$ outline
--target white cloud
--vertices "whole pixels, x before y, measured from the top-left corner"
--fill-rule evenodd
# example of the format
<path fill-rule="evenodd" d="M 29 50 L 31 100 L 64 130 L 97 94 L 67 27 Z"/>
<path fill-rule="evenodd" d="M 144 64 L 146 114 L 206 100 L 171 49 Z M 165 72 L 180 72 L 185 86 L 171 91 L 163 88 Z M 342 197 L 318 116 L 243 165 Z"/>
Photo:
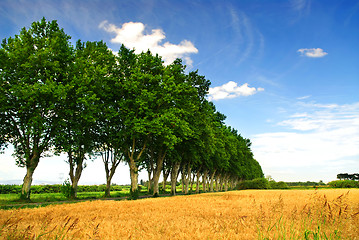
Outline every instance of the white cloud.
<path fill-rule="evenodd" d="M 209 90 L 209 95 L 208 99 L 211 101 L 212 100 L 217 100 L 229 98 L 233 98 L 241 96 L 249 96 L 254 94 L 260 91 L 264 91 L 264 89 L 262 88 L 258 88 L 250 87 L 249 88 L 248 83 L 246 83 L 240 86 L 235 82 L 233 81 L 229 81 L 229 82 L 217 87 L 211 88 Z"/>
<path fill-rule="evenodd" d="M 306 96 L 299 97 L 296 99 L 301 100 L 307 99 L 311 97 L 310 95 L 306 95 Z"/>
<path fill-rule="evenodd" d="M 313 48 L 309 49 L 307 48 L 303 48 L 296 51 L 298 52 L 303 56 L 314 58 L 320 58 L 325 56 L 329 53 L 325 52 L 324 51 L 324 50 L 320 48 Z"/>
<path fill-rule="evenodd" d="M 281 121 L 276 124 L 285 128 L 282 132 L 265 133 L 256 135 L 252 138 L 253 146 L 253 150 L 255 157 L 260 163 L 267 174 L 274 175 L 275 180 L 293 180 L 295 174 L 290 175 L 278 174 L 284 169 L 288 171 L 296 171 L 297 178 L 302 178 L 298 175 L 305 174 L 299 170 L 304 169 L 314 171 L 311 178 L 315 177 L 315 171 L 322 171 L 320 179 L 335 180 L 337 174 L 341 171 L 349 172 L 358 171 L 359 161 L 359 102 L 345 105 L 331 104 L 301 103 L 297 105 L 298 109 L 306 109 L 306 112 L 298 112 Z M 277 177 L 274 173 L 278 173 Z"/>
<path fill-rule="evenodd" d="M 187 65 L 192 65 L 192 61 L 189 55 L 194 53 L 198 53 L 198 50 L 191 41 L 185 40 L 176 45 L 168 42 L 161 44 L 162 40 L 166 39 L 165 33 L 160 29 L 153 29 L 150 34 L 145 34 L 145 25 L 140 22 L 132 22 L 124 23 L 121 27 L 117 27 L 116 25 L 108 23 L 108 21 L 104 21 L 98 26 L 108 32 L 117 34 L 110 42 L 115 43 L 124 44 L 127 48 L 134 49 L 136 53 L 140 53 L 149 50 L 153 53 L 159 54 L 163 59 L 166 65 L 171 63 L 177 58 L 182 58 Z"/>

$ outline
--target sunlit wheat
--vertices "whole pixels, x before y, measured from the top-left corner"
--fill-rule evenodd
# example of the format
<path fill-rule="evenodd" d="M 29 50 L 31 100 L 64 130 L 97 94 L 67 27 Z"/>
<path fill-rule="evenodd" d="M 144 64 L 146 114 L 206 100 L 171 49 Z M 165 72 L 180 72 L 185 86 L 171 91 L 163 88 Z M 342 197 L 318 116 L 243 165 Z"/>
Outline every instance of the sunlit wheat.
<path fill-rule="evenodd" d="M 147 199 L 134 201 L 95 201 L 72 204 L 56 205 L 35 209 L 7 210 L 0 210 L 0 238 L 5 239 L 359 239 L 359 189 L 349 190 L 257 190 L 237 191 L 222 193 L 214 193 L 166 198 Z"/>

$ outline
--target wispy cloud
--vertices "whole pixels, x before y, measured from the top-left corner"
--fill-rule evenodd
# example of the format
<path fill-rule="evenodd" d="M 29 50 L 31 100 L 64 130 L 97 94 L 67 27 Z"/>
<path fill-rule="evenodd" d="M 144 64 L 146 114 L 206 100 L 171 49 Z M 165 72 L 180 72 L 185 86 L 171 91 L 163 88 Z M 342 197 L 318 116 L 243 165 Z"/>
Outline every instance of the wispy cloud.
<path fill-rule="evenodd" d="M 309 11 L 310 7 L 310 1 L 306 0 L 291 0 L 290 3 L 293 10 L 297 11 L 301 12 L 299 11 L 305 11 L 303 10 Z"/>
<path fill-rule="evenodd" d="M 284 169 L 290 171 L 294 171 L 298 168 L 312 168 L 319 169 L 324 171 L 321 177 L 326 174 L 327 180 L 334 180 L 337 173 L 342 170 L 351 172 L 353 170 L 349 167 L 353 165 L 359 166 L 359 103 L 350 104 L 344 105 L 332 104 L 305 103 L 301 102 L 295 106 L 299 109 L 305 109 L 306 111 L 296 113 L 289 116 L 284 120 L 277 123 L 278 126 L 284 127 L 284 130 L 280 132 L 266 133 L 256 135 L 253 139 L 253 150 L 256 158 L 267 171 L 267 174 L 274 174 L 271 172 L 278 172 Z M 295 176 L 285 176 L 290 178 Z"/>
<path fill-rule="evenodd" d="M 212 100 L 217 100 L 231 98 L 235 98 L 241 96 L 249 96 L 254 94 L 260 91 L 264 91 L 264 89 L 262 88 L 249 87 L 248 83 L 246 83 L 240 86 L 235 82 L 233 81 L 229 81 L 229 82 L 217 87 L 211 88 L 209 90 L 209 95 L 208 99 L 211 101 Z"/>
<path fill-rule="evenodd" d="M 127 48 L 134 49 L 136 53 L 140 53 L 149 50 L 153 53 L 159 54 L 163 59 L 165 64 L 169 64 L 173 62 L 176 58 L 182 58 L 187 65 L 192 65 L 192 59 L 188 56 L 191 54 L 198 53 L 198 50 L 191 41 L 185 40 L 182 41 L 178 44 L 174 44 L 167 42 L 161 43 L 166 37 L 162 29 L 153 29 L 150 34 L 145 34 L 145 25 L 140 22 L 131 22 L 125 23 L 120 27 L 113 24 L 108 23 L 108 21 L 104 21 L 98 26 L 102 29 L 110 33 L 114 33 L 117 35 L 111 39 L 112 43 L 124 44 Z"/>
<path fill-rule="evenodd" d="M 296 99 L 301 100 L 307 99 L 311 97 L 310 95 L 306 95 L 306 96 L 299 97 Z"/>
<path fill-rule="evenodd" d="M 314 58 L 320 58 L 325 56 L 329 53 L 325 52 L 324 51 L 324 50 L 320 48 L 309 48 L 311 49 L 306 48 L 302 48 L 297 51 L 298 52 L 303 56 Z"/>

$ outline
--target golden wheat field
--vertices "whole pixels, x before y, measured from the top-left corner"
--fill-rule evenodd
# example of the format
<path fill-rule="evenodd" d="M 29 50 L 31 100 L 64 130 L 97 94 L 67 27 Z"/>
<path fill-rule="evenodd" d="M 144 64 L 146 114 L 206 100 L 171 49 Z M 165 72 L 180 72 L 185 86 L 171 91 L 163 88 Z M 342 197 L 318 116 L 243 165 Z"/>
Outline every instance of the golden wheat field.
<path fill-rule="evenodd" d="M 7 210 L 0 210 L 0 238 L 5 239 L 359 239 L 359 189 L 351 190 L 256 190 L 236 191 L 164 198 L 146 199 L 134 201 L 95 201 L 70 204 L 56 205 L 35 209 Z"/>

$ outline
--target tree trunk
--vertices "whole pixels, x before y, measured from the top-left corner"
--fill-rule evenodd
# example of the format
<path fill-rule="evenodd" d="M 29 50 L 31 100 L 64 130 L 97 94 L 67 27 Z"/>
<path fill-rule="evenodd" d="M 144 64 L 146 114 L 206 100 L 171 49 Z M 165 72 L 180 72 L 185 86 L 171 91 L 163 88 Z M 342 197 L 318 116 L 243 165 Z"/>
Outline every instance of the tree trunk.
<path fill-rule="evenodd" d="M 182 171 L 184 172 L 183 175 L 184 173 L 184 178 L 185 190 L 185 194 L 188 194 L 189 184 L 191 177 L 191 164 L 189 163 L 188 162 L 187 166 L 184 166 Z"/>
<path fill-rule="evenodd" d="M 227 191 L 228 191 L 228 184 L 229 180 L 228 176 L 225 176 L 224 179 L 225 183 L 224 184 L 224 190 Z"/>
<path fill-rule="evenodd" d="M 198 194 L 200 191 L 199 187 L 200 189 L 200 180 L 199 182 L 200 174 L 200 168 L 199 170 L 198 168 L 197 172 L 196 176 L 197 174 L 196 185 L 196 193 Z"/>
<path fill-rule="evenodd" d="M 220 175 L 218 175 L 220 174 L 216 175 L 215 181 L 216 185 L 216 192 L 220 191 L 219 190 L 219 181 Z"/>
<path fill-rule="evenodd" d="M 213 187 L 214 183 L 214 178 L 216 171 L 215 169 L 211 174 L 210 177 L 210 191 L 213 192 L 214 190 L 214 185 Z"/>
<path fill-rule="evenodd" d="M 148 171 L 148 193 L 152 194 L 153 192 L 153 178 L 151 177 L 152 173 L 152 171 L 150 168 Z"/>
<path fill-rule="evenodd" d="M 223 189 L 223 178 L 224 178 L 222 174 L 221 173 L 219 180 L 219 190 L 222 191 Z"/>
<path fill-rule="evenodd" d="M 140 152 L 135 157 L 134 155 L 136 151 L 135 144 L 136 146 L 136 139 L 134 138 L 131 140 L 133 141 L 132 146 L 130 149 L 126 149 L 125 153 L 126 152 L 128 156 L 129 166 L 130 170 L 131 186 L 130 192 L 132 200 L 133 199 L 138 199 L 139 194 L 138 187 L 138 168 L 136 162 L 138 162 L 141 157 L 141 156 L 146 148 L 146 143 L 145 141 Z"/>
<path fill-rule="evenodd" d="M 166 190 L 166 185 L 167 179 L 170 173 L 170 169 L 165 170 L 164 168 L 163 170 L 163 191 L 165 194 Z"/>
<path fill-rule="evenodd" d="M 158 197 L 159 195 L 159 180 L 163 165 L 164 160 L 166 153 L 166 151 L 164 151 L 161 149 L 158 155 L 155 170 L 154 168 L 153 178 L 154 190 L 153 195 L 154 197 Z"/>
<path fill-rule="evenodd" d="M 207 180 L 208 170 L 204 170 L 202 179 L 203 183 L 203 192 L 206 192 L 207 188 L 206 190 L 207 184 Z"/>
<path fill-rule="evenodd" d="M 123 158 L 123 154 L 121 157 L 118 157 L 116 151 L 110 150 L 112 149 L 107 149 L 107 151 L 103 153 L 101 153 L 102 159 L 104 163 L 106 176 L 106 186 L 105 193 L 104 197 L 110 197 L 111 183 L 111 181 L 118 166 L 120 162 Z M 111 167 L 109 166 L 110 164 L 111 162 Z"/>
<path fill-rule="evenodd" d="M 77 195 L 78 183 L 82 173 L 83 168 L 83 164 L 85 157 L 83 152 L 78 153 L 78 155 L 74 157 L 73 158 L 72 152 L 68 152 L 69 161 L 70 167 L 70 171 L 69 173 L 72 185 L 72 190 L 70 198 L 72 199 L 76 199 L 77 197 Z M 76 166 L 76 170 L 75 168 Z M 75 173 L 74 171 L 75 169 Z"/>
<path fill-rule="evenodd" d="M 138 169 L 134 160 L 135 159 L 130 159 L 129 166 L 130 170 L 131 186 L 130 193 L 131 191 L 131 198 L 133 199 L 137 199 L 139 194 L 138 191 Z"/>
<path fill-rule="evenodd" d="M 29 201 L 30 200 L 30 196 L 32 180 L 33 180 L 32 177 L 35 170 L 39 162 L 40 156 L 39 154 L 33 154 L 33 155 L 27 162 L 30 164 L 26 164 L 26 168 L 27 172 L 23 180 L 22 191 L 20 197 L 20 199 Z"/>
<path fill-rule="evenodd" d="M 161 170 L 158 174 L 157 172 L 158 171 L 156 171 L 153 177 L 153 197 L 158 197 L 159 195 L 159 179 L 161 172 Z"/>
<path fill-rule="evenodd" d="M 185 191 L 184 180 L 184 176 L 182 172 L 181 177 L 181 192 L 184 193 Z"/>
<path fill-rule="evenodd" d="M 191 177 L 189 178 L 191 178 L 190 182 L 191 181 L 190 185 L 191 183 L 190 191 L 192 195 L 193 192 L 193 187 L 195 176 L 195 175 L 194 173 L 192 178 L 192 172 L 190 173 Z"/>
<path fill-rule="evenodd" d="M 173 165 L 171 172 L 171 195 L 175 195 L 176 193 L 176 186 L 178 175 L 179 168 L 180 166 L 180 162 L 175 162 Z"/>

